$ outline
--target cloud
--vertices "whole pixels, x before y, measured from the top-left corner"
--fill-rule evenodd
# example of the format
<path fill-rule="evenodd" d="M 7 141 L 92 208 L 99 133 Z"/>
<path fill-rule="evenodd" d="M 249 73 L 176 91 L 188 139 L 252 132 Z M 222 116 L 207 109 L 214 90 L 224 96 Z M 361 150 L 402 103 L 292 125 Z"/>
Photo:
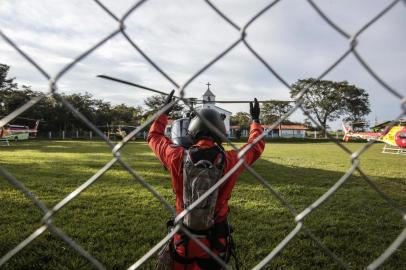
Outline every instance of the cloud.
<path fill-rule="evenodd" d="M 126 31 L 133 41 L 178 84 L 182 84 L 239 38 L 240 33 L 226 22 L 203 1 L 179 0 L 170 4 L 164 0 L 155 0 L 146 2 L 131 14 L 126 21 Z M 5 0 L 0 7 L 0 28 L 49 73 L 54 75 L 79 55 L 116 29 L 119 25 L 94 2 L 77 0 L 56 2 L 50 0 L 38 1 L 17 1 Z M 306 1 L 294 0 L 280 2 L 257 19 L 247 30 L 247 40 L 257 53 L 290 84 L 301 78 L 318 76 L 349 48 L 349 42 L 324 21 Z M 114 103 L 127 103 L 131 105 L 142 105 L 143 99 L 151 93 L 96 78 L 96 74 L 105 74 L 125 79 L 169 92 L 174 86 L 152 66 L 120 34 L 111 39 L 64 75 L 60 81 L 60 88 L 67 92 L 87 91 L 98 97 Z M 206 88 L 205 83 L 210 81 L 218 99 L 250 99 L 255 96 L 261 99 L 290 99 L 289 91 L 242 43 L 196 78 L 186 89 L 186 96 L 200 96 Z M 359 37 L 358 51 L 371 67 L 391 85 L 405 95 L 406 32 L 402 30 L 406 24 L 406 6 L 399 3 Z M 325 77 L 332 80 L 346 80 L 367 90 L 370 95 L 372 110 L 370 118 L 377 116 L 383 120 L 396 117 L 400 112 L 398 100 L 392 96 L 376 82 L 351 55 Z M 319 1 L 315 2 L 335 23 L 352 35 L 392 1 L 365 0 L 361 1 Z M 12 66 L 10 75 L 16 77 L 18 81 L 42 90 L 46 89 L 47 83 L 42 76 L 4 42 L 0 42 L 1 61 Z M 248 5 L 246 1 L 225 0 L 213 2 L 233 21 L 241 27 L 271 1 L 265 0 L 252 0 Z M 118 16 L 122 16 L 135 2 L 122 0 L 104 3 Z M 245 105 L 221 105 L 226 109 L 233 111 L 248 110 Z M 304 117 L 298 112 L 293 117 L 300 120 Z"/>

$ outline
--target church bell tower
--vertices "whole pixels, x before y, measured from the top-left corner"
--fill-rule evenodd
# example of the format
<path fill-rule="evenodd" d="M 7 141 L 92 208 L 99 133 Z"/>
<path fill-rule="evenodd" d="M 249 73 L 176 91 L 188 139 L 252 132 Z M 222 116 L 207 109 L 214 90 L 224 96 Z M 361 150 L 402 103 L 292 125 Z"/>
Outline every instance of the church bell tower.
<path fill-rule="evenodd" d="M 203 108 L 210 108 L 215 105 L 215 95 L 211 92 L 210 87 L 211 84 L 209 83 L 207 83 L 207 89 L 205 93 L 204 93 L 202 98 L 203 100 Z"/>

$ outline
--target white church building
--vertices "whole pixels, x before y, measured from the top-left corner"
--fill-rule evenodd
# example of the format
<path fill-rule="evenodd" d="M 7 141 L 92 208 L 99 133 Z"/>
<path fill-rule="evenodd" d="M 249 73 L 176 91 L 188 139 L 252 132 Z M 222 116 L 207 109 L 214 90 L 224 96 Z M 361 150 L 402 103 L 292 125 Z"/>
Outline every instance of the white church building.
<path fill-rule="evenodd" d="M 204 108 L 208 108 L 213 109 L 217 111 L 221 114 L 223 114 L 227 117 L 224 119 L 224 123 L 226 128 L 227 136 L 231 135 L 230 134 L 230 118 L 232 114 L 233 113 L 217 106 L 216 107 L 215 96 L 213 93 L 210 89 L 210 83 L 207 84 L 208 87 L 206 91 L 203 95 L 202 98 L 203 102 L 202 105 L 196 107 L 197 111 Z"/>

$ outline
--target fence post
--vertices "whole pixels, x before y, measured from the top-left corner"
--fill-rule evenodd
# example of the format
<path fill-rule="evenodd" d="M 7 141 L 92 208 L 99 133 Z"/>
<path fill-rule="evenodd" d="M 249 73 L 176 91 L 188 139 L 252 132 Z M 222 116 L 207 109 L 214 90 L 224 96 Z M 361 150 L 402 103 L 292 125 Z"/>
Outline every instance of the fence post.
<path fill-rule="evenodd" d="M 63 129 L 62 134 L 62 138 L 64 141 L 65 137 L 65 131 Z"/>
<path fill-rule="evenodd" d="M 89 136 L 90 140 L 92 140 L 92 131 L 90 131 Z"/>
<path fill-rule="evenodd" d="M 52 131 L 49 131 L 49 135 L 48 133 L 49 136 L 49 139 L 52 139 Z"/>
<path fill-rule="evenodd" d="M 315 129 L 314 134 L 314 139 L 317 139 L 317 131 Z"/>
<path fill-rule="evenodd" d="M 76 139 L 80 138 L 79 137 L 79 132 L 80 131 L 76 130 Z"/>

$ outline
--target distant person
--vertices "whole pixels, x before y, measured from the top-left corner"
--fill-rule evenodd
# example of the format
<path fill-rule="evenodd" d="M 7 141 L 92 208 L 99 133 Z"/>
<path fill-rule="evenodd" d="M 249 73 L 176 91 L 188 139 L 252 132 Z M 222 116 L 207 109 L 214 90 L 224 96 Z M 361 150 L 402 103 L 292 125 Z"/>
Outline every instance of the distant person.
<path fill-rule="evenodd" d="M 192 117 L 188 130 L 194 145 L 187 149 L 173 144 L 171 140 L 164 135 L 165 128 L 168 122 L 168 115 L 170 108 L 156 119 L 150 129 L 147 139 L 150 147 L 171 175 L 173 189 L 176 196 L 176 214 L 180 213 L 213 185 L 239 161 L 236 150 L 225 151 L 222 145 L 222 139 L 207 127 L 203 120 L 196 116 Z M 245 168 L 241 165 L 219 188 L 203 201 L 187 215 L 183 218 L 183 224 L 203 243 L 227 263 L 232 255 L 239 267 L 235 255 L 234 245 L 231 236 L 231 229 L 228 223 L 227 218 L 229 212 L 228 201 L 238 177 Z M 157 269 L 193 270 L 202 269 L 218 270 L 223 268 L 192 239 L 180 231 L 173 238 L 160 252 Z M 254 103 L 250 103 L 250 113 L 253 120 L 247 144 L 244 147 L 254 141 L 263 131 L 259 121 L 260 109 L 256 97 Z M 226 136 L 226 130 L 222 116 L 216 111 L 212 109 L 201 109 L 199 113 Z M 245 162 L 251 166 L 261 155 L 265 146 L 265 140 L 259 140 L 244 156 Z M 171 103 L 174 92 L 173 90 L 166 100 L 166 104 Z"/>

